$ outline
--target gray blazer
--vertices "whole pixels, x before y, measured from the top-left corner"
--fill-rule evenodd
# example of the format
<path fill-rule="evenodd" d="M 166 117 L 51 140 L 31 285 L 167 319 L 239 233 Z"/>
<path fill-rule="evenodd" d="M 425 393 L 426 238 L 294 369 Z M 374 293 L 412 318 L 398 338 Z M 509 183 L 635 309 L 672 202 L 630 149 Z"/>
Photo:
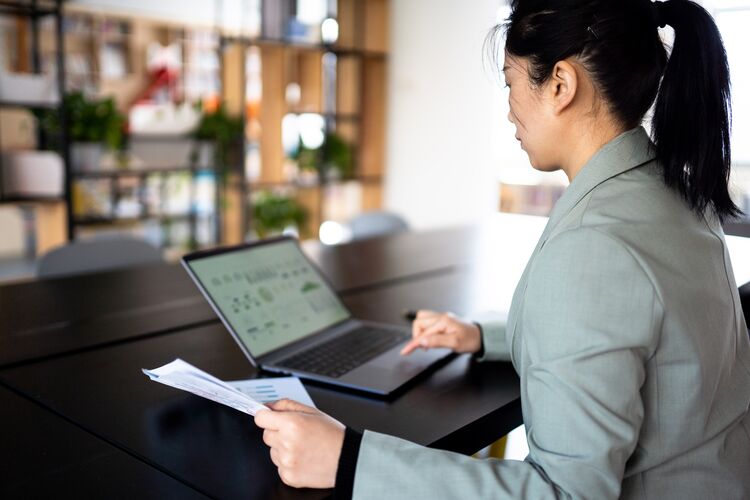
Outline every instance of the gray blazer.
<path fill-rule="evenodd" d="M 750 493 L 750 343 L 721 226 L 713 218 L 696 216 L 674 191 L 664 185 L 647 133 L 640 127 L 624 133 L 603 147 L 578 174 L 556 205 L 515 292 L 507 324 L 483 324 L 485 359 L 511 360 L 520 376 L 522 408 L 530 452 L 525 461 L 479 460 L 458 454 L 425 448 L 391 436 L 365 431 L 359 452 L 354 485 L 354 499 L 437 498 L 749 499 Z"/>

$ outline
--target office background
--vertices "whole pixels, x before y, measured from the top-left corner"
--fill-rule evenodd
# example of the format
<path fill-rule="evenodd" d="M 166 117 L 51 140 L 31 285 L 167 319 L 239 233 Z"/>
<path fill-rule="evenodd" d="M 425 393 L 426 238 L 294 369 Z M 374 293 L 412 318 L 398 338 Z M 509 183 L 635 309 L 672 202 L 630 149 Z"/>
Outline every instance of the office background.
<path fill-rule="evenodd" d="M 476 222 L 498 211 L 546 215 L 568 182 L 562 174 L 535 173 L 514 139 L 500 76 L 486 64 L 483 42 L 488 29 L 508 15 L 504 0 L 482 0 L 477 2 L 404 0 L 262 2 L 258 0 L 195 0 L 186 3 L 107 0 L 62 1 L 64 80 L 65 92 L 82 91 L 88 100 L 112 98 L 128 133 L 121 153 L 115 155 L 106 144 L 89 166 L 70 165 L 70 187 L 66 189 L 64 164 L 29 154 L 38 149 L 61 150 L 24 97 L 24 91 L 53 111 L 58 104 L 54 15 L 38 17 L 39 45 L 35 46 L 31 19 L 10 15 L 11 6 L 0 19 L 0 61 L 4 87 L 0 115 L 3 184 L 0 211 L 0 283 L 33 278 L 36 258 L 65 241 L 125 234 L 146 238 L 173 259 L 191 248 L 238 241 L 264 234 L 262 206 L 287 208 L 289 219 L 265 223 L 297 227 L 302 236 L 334 243 L 351 238 L 347 224 L 361 212 L 384 211 L 396 213 L 414 230 Z M 747 209 L 750 189 L 750 117 L 750 65 L 742 55 L 750 12 L 750 1 L 716 0 L 702 2 L 716 17 L 729 53 L 734 92 L 733 191 L 740 206 Z M 222 102 L 232 140 L 223 166 L 197 140 L 216 141 L 217 125 L 183 108 L 201 102 L 204 116 Z M 75 163 L 83 132 L 81 139 L 67 134 L 69 161 Z M 28 76 L 36 66 L 42 76 L 30 85 L 13 78 Z M 28 8 L 54 6 L 54 2 L 6 2 Z M 321 174 L 319 166 L 334 162 L 332 172 Z M 304 221 L 293 213 L 296 207 L 306 214 Z M 232 118 L 245 121 L 232 131 Z M 340 139 L 340 149 L 326 147 Z M 323 159 L 320 150 L 334 151 Z M 330 142 L 320 146 L 328 131 Z"/>

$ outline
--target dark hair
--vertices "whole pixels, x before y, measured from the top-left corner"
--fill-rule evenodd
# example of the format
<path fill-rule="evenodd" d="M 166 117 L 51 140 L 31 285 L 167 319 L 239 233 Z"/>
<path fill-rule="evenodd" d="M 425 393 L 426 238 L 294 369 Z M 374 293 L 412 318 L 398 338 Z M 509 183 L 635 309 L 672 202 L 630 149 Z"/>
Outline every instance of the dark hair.
<path fill-rule="evenodd" d="M 511 14 L 505 24 L 497 26 L 487 38 L 489 47 L 495 47 L 493 59 L 497 62 L 497 41 L 503 31 L 507 36 L 505 49 L 508 54 L 529 59 L 530 82 L 539 86 L 549 79 L 556 63 L 570 57 L 577 57 L 588 73 L 616 119 L 628 129 L 638 126 L 656 99 L 652 124 L 652 135 L 658 159 L 664 170 L 664 182 L 680 193 L 692 209 L 701 214 L 710 207 L 722 221 L 742 213 L 729 196 L 728 187 L 731 160 L 730 143 L 730 85 L 728 63 L 719 31 L 711 17 L 703 8 L 689 0 L 671 0 L 653 3 L 649 0 L 511 0 Z M 675 37 L 670 58 L 656 28 L 668 24 L 674 28 Z"/>

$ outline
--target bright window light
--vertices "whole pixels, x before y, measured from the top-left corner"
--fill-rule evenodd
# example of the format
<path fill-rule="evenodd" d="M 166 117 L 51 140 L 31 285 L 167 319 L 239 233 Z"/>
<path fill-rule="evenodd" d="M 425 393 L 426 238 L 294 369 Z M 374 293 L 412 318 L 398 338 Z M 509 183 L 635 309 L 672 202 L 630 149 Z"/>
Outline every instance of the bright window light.
<path fill-rule="evenodd" d="M 282 120 L 282 142 L 285 153 L 290 156 L 294 155 L 297 151 L 299 144 L 300 136 L 298 115 L 294 114 L 286 114 Z"/>
<path fill-rule="evenodd" d="M 338 38 L 339 34 L 339 28 L 338 24 L 336 20 L 332 18 L 327 18 L 322 22 L 321 27 L 321 37 L 322 41 L 326 44 L 332 44 L 336 42 Z"/>
<path fill-rule="evenodd" d="M 306 113 L 300 115 L 298 124 L 300 137 L 305 147 L 312 149 L 317 149 L 324 143 L 324 134 L 325 122 L 324 117 L 318 114 Z"/>
<path fill-rule="evenodd" d="M 301 23 L 309 25 L 315 25 L 320 23 L 327 17 L 327 0 L 298 0 L 296 17 Z"/>
<path fill-rule="evenodd" d="M 727 51 L 732 87 L 733 120 L 732 125 L 732 157 L 733 163 L 746 165 L 750 164 L 750 144 L 746 139 L 750 133 L 750 62 L 747 57 L 747 49 L 750 39 L 747 27 L 750 20 L 750 1 L 747 1 L 742 9 L 738 8 L 734 10 L 718 10 L 713 14 L 719 28 Z M 715 6 L 721 8 L 722 4 L 716 1 Z"/>
<path fill-rule="evenodd" d="M 301 99 L 301 87 L 298 83 L 292 82 L 287 85 L 285 93 L 285 100 L 289 106 L 294 107 L 298 105 Z"/>
<path fill-rule="evenodd" d="M 319 230 L 319 238 L 321 242 L 327 245 L 333 245 L 342 243 L 348 241 L 351 237 L 351 231 L 347 226 L 335 221 L 328 220 L 322 223 Z"/>

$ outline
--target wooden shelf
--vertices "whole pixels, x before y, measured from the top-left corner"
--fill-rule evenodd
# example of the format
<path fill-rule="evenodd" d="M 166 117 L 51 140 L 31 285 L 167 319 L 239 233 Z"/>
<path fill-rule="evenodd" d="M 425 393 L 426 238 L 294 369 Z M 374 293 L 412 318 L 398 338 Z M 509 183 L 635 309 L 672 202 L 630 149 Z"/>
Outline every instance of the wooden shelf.
<path fill-rule="evenodd" d="M 357 113 L 330 113 L 318 111 L 312 111 L 296 109 L 288 109 L 287 114 L 297 115 L 308 114 L 314 114 L 322 116 L 323 118 L 338 121 L 359 121 L 361 118 L 361 114 Z"/>
<path fill-rule="evenodd" d="M 32 17 L 42 17 L 56 14 L 59 11 L 54 2 L 40 2 L 43 6 L 36 6 L 36 7 L 29 2 L 24 2 L 4 0 L 0 0 L 0 15 L 6 15 Z"/>
<path fill-rule="evenodd" d="M 175 167 L 161 168 L 127 169 L 109 170 L 86 172 L 72 172 L 72 179 L 101 179 L 125 177 L 131 177 L 166 174 L 183 173 L 214 172 L 215 170 L 210 167 L 200 167 L 179 166 Z"/>
<path fill-rule="evenodd" d="M 345 178 L 328 181 L 323 183 L 317 182 L 313 184 L 304 183 L 292 180 L 288 181 L 270 182 L 252 182 L 248 181 L 248 187 L 252 190 L 257 190 L 279 188 L 289 187 L 305 189 L 306 188 L 317 188 L 343 184 L 349 182 L 359 182 L 363 184 L 378 184 L 382 182 L 382 176 L 375 175 L 373 176 L 357 176 L 350 178 Z"/>
<path fill-rule="evenodd" d="M 14 196 L 10 197 L 0 196 L 0 204 L 9 204 L 40 203 L 60 203 L 66 200 L 61 196 L 41 197 L 37 196 L 31 197 L 24 197 Z"/>
<path fill-rule="evenodd" d="M 0 100 L 0 107 L 11 108 L 17 108 L 40 109 L 57 109 L 60 103 L 37 103 L 17 101 L 12 101 Z"/>
<path fill-rule="evenodd" d="M 226 44 L 231 43 L 236 43 L 247 46 L 293 48 L 310 51 L 323 52 L 329 52 L 341 57 L 367 57 L 381 59 L 385 59 L 389 56 L 386 52 L 349 47 L 345 47 L 335 44 L 311 43 L 298 41 L 287 39 L 278 39 L 259 37 L 234 36 L 228 35 L 221 37 L 222 43 Z"/>
<path fill-rule="evenodd" d="M 125 217 L 121 218 L 117 217 L 97 216 L 84 216 L 75 218 L 76 225 L 83 226 L 114 225 L 131 225 L 150 220 L 159 220 L 160 222 L 171 221 L 188 221 L 194 217 L 199 217 L 199 214 L 182 213 L 170 215 L 166 214 L 146 214 L 135 217 Z"/>

